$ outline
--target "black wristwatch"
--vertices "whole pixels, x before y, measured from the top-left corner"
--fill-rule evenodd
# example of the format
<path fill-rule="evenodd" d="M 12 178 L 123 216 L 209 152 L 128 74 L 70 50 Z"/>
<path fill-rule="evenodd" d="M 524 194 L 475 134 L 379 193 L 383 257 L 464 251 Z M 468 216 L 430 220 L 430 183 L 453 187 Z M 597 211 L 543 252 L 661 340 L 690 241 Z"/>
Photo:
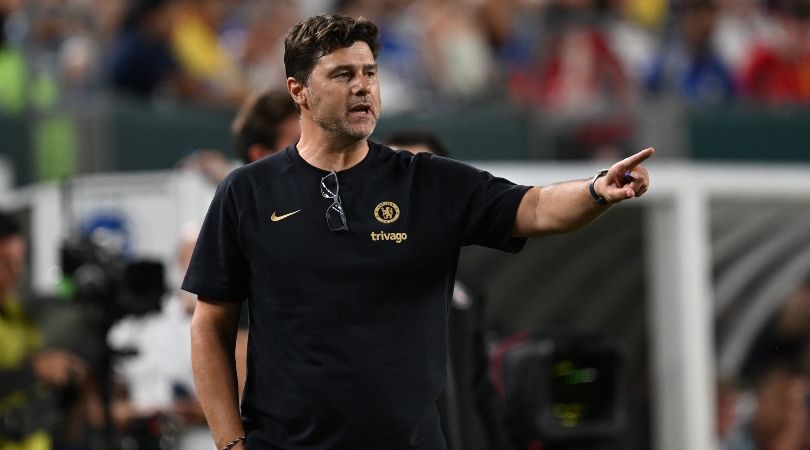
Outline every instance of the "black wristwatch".
<path fill-rule="evenodd" d="M 605 198 L 597 193 L 594 186 L 597 179 L 606 175 L 610 171 L 607 169 L 603 169 L 598 171 L 591 180 L 589 184 L 589 190 L 591 195 L 595 201 L 601 205 L 608 205 L 609 203 Z"/>

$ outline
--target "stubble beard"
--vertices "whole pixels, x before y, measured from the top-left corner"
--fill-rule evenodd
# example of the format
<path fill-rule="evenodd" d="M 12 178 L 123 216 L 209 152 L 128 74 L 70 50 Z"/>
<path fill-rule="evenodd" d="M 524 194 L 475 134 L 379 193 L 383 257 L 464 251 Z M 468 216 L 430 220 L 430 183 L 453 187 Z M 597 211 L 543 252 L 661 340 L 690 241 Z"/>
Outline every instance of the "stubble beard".
<path fill-rule="evenodd" d="M 317 125 L 333 134 L 338 140 L 365 140 L 372 134 L 374 129 L 376 126 L 376 119 L 372 118 L 372 122 L 369 128 L 371 129 L 366 129 L 366 127 L 353 126 L 346 120 L 342 118 L 335 118 L 331 120 L 323 118 L 315 117 L 315 122 Z"/>
<path fill-rule="evenodd" d="M 329 117 L 324 117 L 317 115 L 312 116 L 314 122 L 321 128 L 330 132 L 337 139 L 343 141 L 355 141 L 366 140 L 373 132 L 376 127 L 377 119 L 369 112 L 369 118 L 371 122 L 368 129 L 364 126 L 354 126 L 350 124 L 345 116 Z M 310 98 L 312 102 L 313 111 L 317 110 L 320 103 L 320 98 L 312 95 L 312 91 L 310 89 Z"/>

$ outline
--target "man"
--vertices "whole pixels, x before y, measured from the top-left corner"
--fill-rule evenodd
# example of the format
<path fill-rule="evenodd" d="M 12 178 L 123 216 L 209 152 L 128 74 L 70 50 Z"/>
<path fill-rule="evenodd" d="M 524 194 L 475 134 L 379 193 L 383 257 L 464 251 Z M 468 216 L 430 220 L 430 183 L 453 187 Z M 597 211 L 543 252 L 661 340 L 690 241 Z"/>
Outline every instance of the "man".
<path fill-rule="evenodd" d="M 0 211 L 0 419 L 0 450 L 46 450 L 51 448 L 51 437 L 47 430 L 54 418 L 52 414 L 54 406 L 49 399 L 48 386 L 63 386 L 80 380 L 87 371 L 86 365 L 73 354 L 59 350 L 42 351 L 42 337 L 38 328 L 24 312 L 15 292 L 23 273 L 26 244 L 20 229 L 10 214 Z"/>
<path fill-rule="evenodd" d="M 485 309 L 484 290 L 480 277 L 459 273 L 455 282 L 451 298 L 451 313 L 448 320 L 448 373 L 447 388 L 437 403 L 447 448 L 451 450 L 502 450 L 510 448 L 508 435 L 489 374 L 489 361 L 486 344 L 484 322 Z M 403 130 L 388 136 L 387 143 L 394 148 L 416 153 L 427 152 L 438 156 L 449 157 L 449 150 L 435 134 L 429 132 Z"/>
<path fill-rule="evenodd" d="M 648 186 L 648 172 L 639 164 L 654 152 L 649 148 L 586 180 L 536 187 L 519 186 L 449 159 L 399 152 L 367 140 L 374 130 L 381 107 L 375 59 L 379 49 L 377 27 L 368 21 L 328 14 L 307 19 L 293 27 L 284 42 L 288 91 L 300 110 L 301 136 L 299 142 L 279 153 L 235 170 L 220 184 L 205 221 L 182 288 L 199 295 L 192 324 L 192 361 L 201 402 L 219 449 L 445 449 L 435 404 L 446 383 L 447 314 L 460 246 L 474 243 L 516 252 L 529 236 L 540 236 L 581 228 L 604 212 L 608 205 L 643 194 Z M 251 321 L 247 378 L 240 416 L 232 355 L 241 300 L 249 299 Z"/>
<path fill-rule="evenodd" d="M 300 133 L 297 107 L 286 91 L 278 90 L 267 90 L 259 93 L 249 98 L 240 109 L 232 125 L 232 131 L 235 141 L 235 152 L 244 165 L 275 153 L 296 141 Z"/>

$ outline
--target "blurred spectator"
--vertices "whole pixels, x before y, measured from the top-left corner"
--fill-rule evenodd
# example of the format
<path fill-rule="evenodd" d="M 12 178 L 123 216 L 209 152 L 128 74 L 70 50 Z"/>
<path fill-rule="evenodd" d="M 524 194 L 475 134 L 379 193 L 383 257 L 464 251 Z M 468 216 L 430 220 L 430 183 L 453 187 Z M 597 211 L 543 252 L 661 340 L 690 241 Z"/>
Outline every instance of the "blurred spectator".
<path fill-rule="evenodd" d="M 754 413 L 733 430 L 725 443 L 725 450 L 805 450 L 808 437 L 808 406 L 807 399 L 810 392 L 806 375 L 790 364 L 774 364 L 767 367 L 756 387 L 755 392 L 756 407 Z"/>
<path fill-rule="evenodd" d="M 283 41 L 288 30 L 297 22 L 299 15 L 295 2 L 288 0 L 282 0 L 271 2 L 258 2 L 247 6 L 243 12 L 244 34 L 240 47 L 234 54 L 238 54 L 246 85 L 251 92 L 277 88 L 286 90 L 286 77 L 283 65 L 277 62 L 283 60 Z"/>
<path fill-rule="evenodd" d="M 808 352 L 810 341 L 810 277 L 795 289 L 782 306 L 766 324 L 764 329 L 753 343 L 741 370 L 741 381 L 754 387 L 754 407 L 750 417 L 744 416 L 728 437 L 726 450 L 806 450 L 810 443 L 809 410 L 810 386 L 808 382 Z"/>
<path fill-rule="evenodd" d="M 39 1 L 26 3 L 24 23 L 18 31 L 25 47 L 27 68 L 25 93 L 29 116 L 32 120 L 33 148 L 36 178 L 40 180 L 61 180 L 73 176 L 79 169 L 79 150 L 88 140 L 83 142 L 80 133 L 80 119 L 87 111 L 73 109 L 76 104 L 84 105 L 98 87 L 100 82 L 101 51 L 96 42 L 93 21 L 93 12 L 77 1 Z"/>
<path fill-rule="evenodd" d="M 120 360 L 118 371 L 123 379 L 126 395 L 115 402 L 113 410 L 117 424 L 137 437 L 137 425 L 141 423 L 161 423 L 168 420 L 171 437 L 176 439 L 174 448 L 181 450 L 200 450 L 212 447 L 212 439 L 201 408 L 197 400 L 190 358 L 190 323 L 196 301 L 195 295 L 176 289 L 165 300 L 160 311 L 140 317 L 128 317 L 115 324 L 110 330 L 108 337 L 111 348 L 124 352 L 135 351 L 135 355 Z M 177 252 L 176 264 L 173 279 L 176 287 L 185 273 L 196 241 L 198 228 L 190 226 L 183 230 Z"/>
<path fill-rule="evenodd" d="M 227 16 L 227 4 L 220 0 L 174 0 L 177 2 L 175 16 L 171 32 L 171 41 L 172 47 L 184 71 L 205 89 L 207 97 L 220 99 L 225 104 L 238 105 L 243 99 L 247 92 L 240 70 L 234 58 L 220 41 L 219 32 Z"/>
<path fill-rule="evenodd" d="M 636 87 L 643 83 L 643 76 L 655 54 L 662 28 L 667 15 L 668 4 L 666 0 L 615 0 L 615 15 L 609 23 L 609 33 L 612 49 L 620 59 L 628 77 Z"/>
<path fill-rule="evenodd" d="M 771 46 L 761 45 L 753 51 L 743 73 L 743 85 L 746 95 L 753 99 L 774 104 L 785 103 L 810 103 L 810 2 L 803 0 L 784 0 L 777 14 L 783 34 Z"/>
<path fill-rule="evenodd" d="M 543 32 L 543 25 L 542 15 L 547 2 L 537 2 L 522 0 L 483 0 L 480 4 L 477 14 L 488 41 L 495 51 L 502 77 L 507 84 L 507 89 L 511 92 L 516 92 L 525 84 L 531 62 L 534 43 L 538 42 Z"/>
<path fill-rule="evenodd" d="M 73 354 L 59 349 L 44 350 L 41 331 L 27 315 L 15 294 L 15 290 L 22 277 L 26 250 L 26 243 L 19 227 L 8 213 L 0 211 L 0 418 L 0 450 L 47 450 L 51 448 L 51 437 L 48 431 L 56 419 L 55 407 L 49 387 L 64 387 L 84 380 L 88 370 L 86 364 Z"/>
<path fill-rule="evenodd" d="M 679 3 L 680 14 L 678 18 L 677 32 L 664 45 L 657 55 L 645 80 L 646 88 L 655 93 L 668 92 L 675 93 L 688 103 L 695 105 L 719 104 L 733 99 L 736 93 L 736 89 L 732 75 L 713 47 L 713 35 L 717 14 L 717 7 L 713 0 L 684 0 Z"/>
<path fill-rule="evenodd" d="M 598 3 L 593 0 L 582 0 L 558 3 L 547 11 L 545 34 L 536 45 L 534 58 L 522 84 L 512 84 L 518 89 L 512 93 L 516 101 L 540 106 L 544 114 L 542 125 L 549 141 L 548 146 L 556 149 L 555 157 L 568 159 L 599 158 L 616 158 L 622 155 L 634 130 L 629 116 L 634 101 L 633 86 L 626 76 L 620 60 L 613 51 L 603 27 Z"/>
<path fill-rule="evenodd" d="M 63 94 L 81 96 L 89 93 L 99 85 L 101 66 L 101 54 L 96 27 L 97 13 L 83 2 L 75 0 L 64 0 L 60 2 L 35 2 L 26 8 L 31 18 L 28 40 L 29 58 L 38 72 L 46 72 L 53 77 Z"/>
<path fill-rule="evenodd" d="M 768 363 L 773 360 L 788 361 L 795 365 L 799 365 L 803 358 L 807 358 L 810 341 L 810 276 L 794 290 L 779 310 L 768 319 L 762 330 L 757 336 L 752 344 L 741 369 L 741 381 L 746 382 L 760 378 L 764 369 L 768 367 Z"/>
<path fill-rule="evenodd" d="M 569 5 L 561 4 L 548 10 L 545 18 L 546 34 L 535 45 L 534 60 L 530 69 L 531 77 L 518 92 L 514 93 L 516 101 L 531 101 L 545 106 L 565 115 L 582 115 L 594 110 L 602 108 L 612 100 L 623 100 L 622 96 L 629 93 L 629 86 L 620 62 L 613 52 L 599 19 L 595 1 L 584 1 Z"/>
<path fill-rule="evenodd" d="M 300 129 L 298 118 L 298 110 L 289 93 L 285 90 L 270 90 L 257 93 L 245 102 L 238 113 L 232 125 L 232 130 L 235 140 L 234 150 L 237 156 L 246 164 L 252 162 L 279 151 L 298 140 Z"/>
<path fill-rule="evenodd" d="M 89 2 L 85 2 L 87 8 L 91 10 L 95 19 L 97 34 L 100 41 L 100 46 L 106 50 L 115 39 L 121 26 L 127 5 L 131 0 L 89 0 Z"/>
<path fill-rule="evenodd" d="M 112 86 L 122 92 L 141 97 L 148 97 L 159 92 L 177 94 L 188 97 L 198 94 L 200 90 L 193 80 L 184 73 L 170 46 L 170 39 L 175 11 L 171 0 L 132 0 L 127 9 L 117 41 L 111 53 L 108 70 Z"/>
<path fill-rule="evenodd" d="M 713 40 L 715 46 L 726 65 L 735 73 L 740 73 L 754 49 L 759 46 L 770 46 L 781 33 L 778 24 L 768 12 L 763 1 L 759 0 L 718 0 L 719 14 Z"/>
<path fill-rule="evenodd" d="M 450 0 L 417 0 L 414 6 L 417 19 L 421 26 L 422 39 L 420 53 L 425 62 L 424 66 L 433 83 L 444 97 L 463 100 L 478 97 L 487 93 L 495 84 L 497 72 L 493 52 L 475 16 L 475 11 L 469 3 Z"/>

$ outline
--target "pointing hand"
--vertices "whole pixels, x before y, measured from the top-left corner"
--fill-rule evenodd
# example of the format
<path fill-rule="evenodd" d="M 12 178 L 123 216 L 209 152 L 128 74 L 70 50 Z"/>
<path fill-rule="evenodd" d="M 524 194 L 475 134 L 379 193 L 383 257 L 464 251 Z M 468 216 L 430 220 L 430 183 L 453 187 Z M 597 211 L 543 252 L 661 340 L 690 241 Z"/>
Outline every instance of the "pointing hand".
<path fill-rule="evenodd" d="M 649 174 L 647 169 L 640 165 L 644 161 L 654 154 L 654 148 L 647 148 L 613 165 L 605 176 L 598 178 L 594 184 L 594 189 L 611 204 L 620 202 L 627 199 L 642 196 L 647 190 L 649 186 Z"/>

